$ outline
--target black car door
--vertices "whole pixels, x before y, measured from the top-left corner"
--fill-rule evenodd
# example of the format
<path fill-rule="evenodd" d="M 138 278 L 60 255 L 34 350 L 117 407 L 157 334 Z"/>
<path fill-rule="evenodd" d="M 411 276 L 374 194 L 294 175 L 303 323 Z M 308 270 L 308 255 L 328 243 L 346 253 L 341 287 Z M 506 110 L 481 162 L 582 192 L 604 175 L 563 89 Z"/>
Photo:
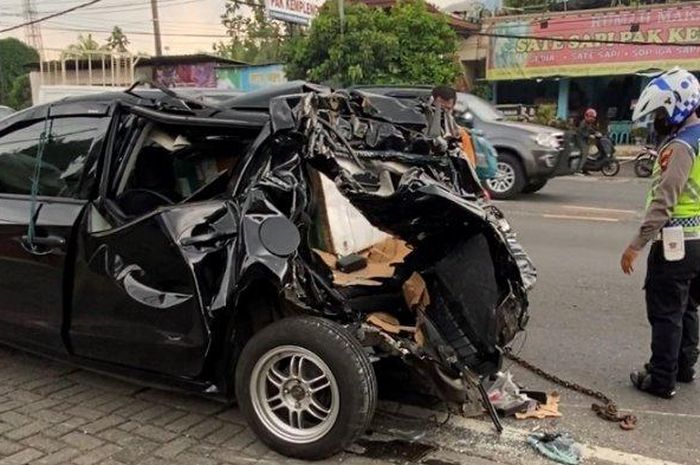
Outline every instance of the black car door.
<path fill-rule="evenodd" d="M 105 107 L 71 114 L 67 107 L 56 106 L 49 110 L 49 117 L 19 121 L 0 132 L 0 338 L 38 350 L 55 352 L 63 349 L 61 333 L 65 297 L 65 275 L 66 259 L 73 237 L 74 226 L 91 193 L 96 172 L 96 164 L 107 122 Z M 42 133 L 47 135 L 44 148 L 39 158 L 38 148 Z M 32 210 L 34 214 L 33 229 L 29 228 Z M 34 186 L 36 195 L 31 195 Z"/>
<path fill-rule="evenodd" d="M 200 226 L 204 219 L 222 208 L 222 201 L 153 206 L 126 213 L 119 207 L 114 190 L 125 179 L 132 179 L 127 172 L 140 164 L 138 157 L 155 157 L 156 148 L 143 149 L 154 126 L 153 122 L 127 113 L 116 117 L 111 127 L 105 155 L 106 165 L 100 188 L 100 201 L 88 209 L 79 227 L 69 334 L 71 349 L 75 355 L 97 361 L 160 374 L 191 378 L 200 374 L 209 345 L 209 333 L 197 275 L 197 255 L 187 256 L 180 238 Z M 149 173 L 156 175 L 168 166 L 148 166 Z M 167 161 L 168 157 L 159 156 L 158 160 Z M 147 189 L 132 189 L 138 193 Z"/>

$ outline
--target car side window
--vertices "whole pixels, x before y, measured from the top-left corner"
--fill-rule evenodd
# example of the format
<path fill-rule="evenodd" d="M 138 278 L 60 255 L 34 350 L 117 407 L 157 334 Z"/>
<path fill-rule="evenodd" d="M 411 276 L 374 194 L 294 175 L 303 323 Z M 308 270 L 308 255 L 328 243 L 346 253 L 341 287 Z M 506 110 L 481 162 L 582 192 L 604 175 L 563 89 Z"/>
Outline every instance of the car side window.
<path fill-rule="evenodd" d="M 96 136 L 104 130 L 105 119 L 94 117 L 61 117 L 49 119 L 48 125 L 43 119 L 0 136 L 0 193 L 31 195 L 32 182 L 36 168 L 37 152 L 42 132 L 47 127 L 50 135 L 45 146 L 38 172 L 39 176 L 38 195 L 69 198 L 80 198 L 85 196 L 86 190 L 80 188 L 83 175 L 88 167 L 90 149 Z"/>

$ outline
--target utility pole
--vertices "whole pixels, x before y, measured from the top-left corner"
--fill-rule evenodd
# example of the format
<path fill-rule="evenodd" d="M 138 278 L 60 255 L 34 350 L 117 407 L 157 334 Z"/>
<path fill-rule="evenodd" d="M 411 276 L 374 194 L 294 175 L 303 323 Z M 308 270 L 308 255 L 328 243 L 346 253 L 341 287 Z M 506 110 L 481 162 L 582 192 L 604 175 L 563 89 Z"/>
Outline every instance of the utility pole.
<path fill-rule="evenodd" d="M 41 60 L 43 60 L 43 43 L 40 26 L 37 22 L 26 26 L 25 27 L 25 34 L 26 42 L 32 47 L 36 49 Z M 29 23 L 36 20 L 37 14 L 34 4 L 34 0 L 23 0 L 23 13 L 25 21 Z"/>
<path fill-rule="evenodd" d="M 159 21 L 158 12 L 157 0 L 151 0 L 152 17 L 154 34 L 155 44 L 155 52 L 156 56 L 162 56 L 162 49 L 160 29 Z"/>

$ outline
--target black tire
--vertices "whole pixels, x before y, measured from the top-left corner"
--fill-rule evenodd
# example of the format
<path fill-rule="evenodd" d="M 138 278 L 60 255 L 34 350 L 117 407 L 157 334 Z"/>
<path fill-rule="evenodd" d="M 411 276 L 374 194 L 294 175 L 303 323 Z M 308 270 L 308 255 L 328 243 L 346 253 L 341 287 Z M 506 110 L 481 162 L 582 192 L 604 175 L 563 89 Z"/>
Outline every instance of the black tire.
<path fill-rule="evenodd" d="M 647 156 L 640 156 L 635 160 L 634 167 L 634 171 L 637 177 L 643 178 L 647 178 L 652 175 L 653 169 L 654 160 Z"/>
<path fill-rule="evenodd" d="M 537 192 L 543 188 L 547 183 L 549 181 L 545 180 L 542 180 L 544 181 L 539 181 L 531 183 L 527 185 L 523 188 L 522 193 L 527 194 L 529 194 Z"/>
<path fill-rule="evenodd" d="M 526 184 L 526 178 L 524 170 L 517 156 L 509 152 L 498 152 L 498 158 L 499 170 L 495 178 L 485 181 L 485 188 L 493 199 L 511 199 L 521 193 Z M 512 176 L 512 182 L 506 182 L 502 178 L 504 175 L 504 168 L 508 176 Z"/>
<path fill-rule="evenodd" d="M 249 341 L 242 352 L 236 368 L 235 383 L 237 401 L 246 420 L 262 442 L 277 452 L 285 456 L 308 460 L 320 460 L 336 454 L 350 445 L 369 428 L 377 403 L 377 388 L 376 375 L 369 359 L 358 341 L 343 327 L 329 320 L 315 317 L 294 317 L 280 320 L 264 328 Z M 266 392 L 271 386 L 282 398 L 283 388 L 272 387 L 269 377 L 261 378 L 264 373 L 280 373 L 286 376 L 293 375 L 291 358 L 288 371 L 282 372 L 278 363 L 285 358 L 270 358 L 277 371 L 263 369 L 270 353 L 301 348 L 319 358 L 330 371 L 336 383 L 338 396 L 337 404 L 333 404 L 333 388 L 326 388 L 328 410 L 333 411 L 332 405 L 337 405 L 337 417 L 324 423 L 328 429 L 321 437 L 306 438 L 302 441 L 286 439 L 283 424 L 281 435 L 274 419 L 271 427 L 266 426 L 272 414 L 264 412 L 262 405 L 273 405 L 260 398 L 257 380 L 265 379 L 264 384 Z M 274 407 L 281 411 L 278 417 L 282 423 L 294 423 L 290 409 L 283 407 Z M 294 377 L 289 377 L 282 385 L 294 391 L 297 387 L 288 383 L 298 383 Z M 295 397 L 293 392 L 284 396 L 292 403 L 306 402 Z M 299 423 L 303 429 L 303 422 L 318 421 L 307 413 Z M 307 370 L 320 367 L 307 359 L 305 366 Z M 301 394 L 305 399 L 311 397 L 304 389 L 311 386 L 305 384 Z M 277 405 L 284 404 L 284 400 L 280 398 Z M 289 416 L 289 421 L 283 420 L 281 416 Z"/>
<path fill-rule="evenodd" d="M 620 164 L 617 159 L 613 159 L 613 160 L 603 166 L 601 169 L 602 174 L 607 177 L 611 177 L 617 175 L 620 170 Z"/>

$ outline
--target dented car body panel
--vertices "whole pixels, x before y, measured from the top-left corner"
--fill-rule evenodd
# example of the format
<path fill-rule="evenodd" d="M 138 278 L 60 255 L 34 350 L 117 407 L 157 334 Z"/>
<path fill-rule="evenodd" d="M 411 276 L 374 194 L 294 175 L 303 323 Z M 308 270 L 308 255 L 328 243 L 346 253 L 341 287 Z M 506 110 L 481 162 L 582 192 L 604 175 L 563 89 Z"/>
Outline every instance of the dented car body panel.
<path fill-rule="evenodd" d="M 534 269 L 498 212 L 484 200 L 474 172 L 458 151 L 458 142 L 440 137 L 439 121 L 392 99 L 330 92 L 323 88 L 301 86 L 295 95 L 272 95 L 263 116 L 258 99 L 238 108 L 211 108 L 175 98 L 119 98 L 111 105 L 109 129 L 97 147 L 96 184 L 88 199 L 72 202 L 70 221 L 61 231 L 65 246 L 43 249 L 17 245 L 25 234 L 22 209 L 29 200 L 3 216 L 0 265 L 27 253 L 30 261 L 54 262 L 54 271 L 39 282 L 24 274 L 21 279 L 35 287 L 51 287 L 54 302 L 40 302 L 52 323 L 42 325 L 50 344 L 35 344 L 38 333 L 24 332 L 6 342 L 70 359 L 83 365 L 173 387 L 178 386 L 218 397 L 231 398 L 231 372 L 245 339 L 268 322 L 293 315 L 318 315 L 346 325 L 368 349 L 382 356 L 402 356 L 412 367 L 433 372 L 435 379 L 457 379 L 463 369 L 485 376 L 499 369 L 501 350 L 527 322 L 527 292 L 534 278 Z M 311 237 L 320 210 L 313 189 L 313 176 L 325 176 L 373 226 L 406 243 L 412 252 L 377 286 L 340 286 L 333 282 L 332 269 L 315 255 Z M 385 310 L 418 329 L 425 340 L 385 332 L 366 323 L 368 312 L 356 303 L 356 296 L 400 295 L 402 285 L 416 273 L 424 280 L 431 304 L 417 310 L 402 304 Z M 159 169 L 139 164 L 147 151 L 154 160 L 179 159 L 175 171 L 192 169 L 178 178 L 152 182 L 146 175 Z M 51 211 L 51 200 L 39 198 L 43 212 Z M 46 217 L 39 215 L 36 226 L 46 225 Z M 15 313 L 27 301 L 13 302 Z M 213 164 L 213 172 L 199 176 Z"/>

